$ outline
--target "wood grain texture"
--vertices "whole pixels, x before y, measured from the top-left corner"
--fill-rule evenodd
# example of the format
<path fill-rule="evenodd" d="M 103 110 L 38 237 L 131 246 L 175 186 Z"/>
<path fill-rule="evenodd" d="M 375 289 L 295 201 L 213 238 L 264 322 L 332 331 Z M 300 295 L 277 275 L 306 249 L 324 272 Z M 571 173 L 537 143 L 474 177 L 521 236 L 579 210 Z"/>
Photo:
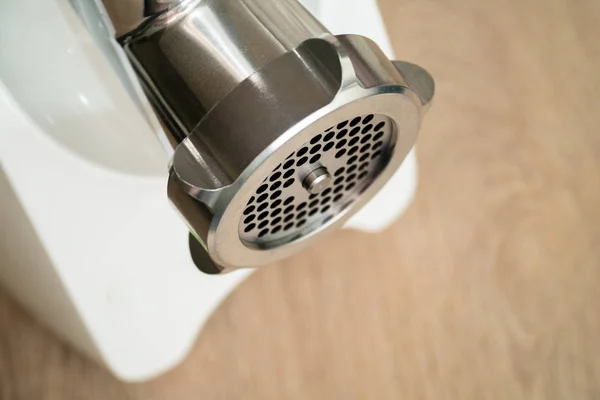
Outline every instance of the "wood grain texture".
<path fill-rule="evenodd" d="M 382 7 L 399 57 L 429 68 L 437 80 L 437 96 L 419 139 L 420 184 L 414 205 L 392 228 L 376 236 L 341 231 L 318 246 L 282 264 L 260 270 L 233 295 L 211 319 L 185 363 L 163 377 L 141 385 L 122 385 L 97 365 L 65 347 L 4 295 L 0 295 L 0 395 L 2 399 L 551 399 L 600 399 L 600 151 L 600 2 L 556 0 L 442 0 L 428 1 L 382 0 Z"/>

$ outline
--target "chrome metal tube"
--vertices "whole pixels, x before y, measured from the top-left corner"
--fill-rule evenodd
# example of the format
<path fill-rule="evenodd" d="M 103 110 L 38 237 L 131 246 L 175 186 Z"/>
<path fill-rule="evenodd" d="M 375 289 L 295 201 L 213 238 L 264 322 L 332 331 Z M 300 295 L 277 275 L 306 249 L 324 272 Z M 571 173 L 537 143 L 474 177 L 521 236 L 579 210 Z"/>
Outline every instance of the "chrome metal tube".
<path fill-rule="evenodd" d="M 177 142 L 186 137 L 206 113 L 245 79 L 279 57 L 297 48 L 305 40 L 331 35 L 297 0 L 201 0 L 194 3 L 178 3 L 160 12 L 123 38 L 124 47 L 142 79 L 149 95 L 176 138 Z"/>
<path fill-rule="evenodd" d="M 197 243 L 196 250 L 205 252 L 216 266 L 211 271 L 257 266 L 282 258 L 319 239 L 324 232 L 338 227 L 372 197 L 394 172 L 413 146 L 421 119 L 430 103 L 433 93 L 433 80 L 425 71 L 409 63 L 392 63 L 372 40 L 356 35 L 333 36 L 296 0 L 129 0 L 117 6 L 117 0 L 104 0 L 116 26 L 120 41 L 137 73 L 175 151 L 169 167 L 168 196 L 185 217 Z"/>

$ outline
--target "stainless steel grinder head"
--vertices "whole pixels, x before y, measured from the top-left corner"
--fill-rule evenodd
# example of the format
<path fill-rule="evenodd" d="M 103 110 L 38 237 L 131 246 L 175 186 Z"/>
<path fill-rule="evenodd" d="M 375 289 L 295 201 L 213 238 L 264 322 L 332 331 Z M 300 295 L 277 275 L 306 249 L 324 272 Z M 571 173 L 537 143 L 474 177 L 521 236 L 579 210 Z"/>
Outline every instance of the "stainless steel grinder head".
<path fill-rule="evenodd" d="M 195 253 L 201 252 L 200 268 L 208 272 L 263 265 L 291 255 L 339 227 L 374 195 L 398 168 L 414 144 L 422 118 L 433 97 L 434 82 L 425 70 L 411 63 L 390 61 L 376 44 L 365 37 L 354 35 L 333 36 L 295 0 L 191 0 L 173 2 L 158 8 L 132 31 L 123 34 L 121 41 L 138 74 L 175 150 L 170 167 L 168 195 L 184 217 L 195 239 L 191 243 Z"/>

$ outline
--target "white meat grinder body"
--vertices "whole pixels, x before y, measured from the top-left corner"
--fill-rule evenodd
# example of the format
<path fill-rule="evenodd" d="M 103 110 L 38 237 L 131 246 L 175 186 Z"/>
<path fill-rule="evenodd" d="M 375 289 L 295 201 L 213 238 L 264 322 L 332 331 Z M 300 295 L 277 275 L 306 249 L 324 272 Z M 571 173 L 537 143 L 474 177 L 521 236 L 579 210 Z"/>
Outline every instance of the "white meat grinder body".
<path fill-rule="evenodd" d="M 144 381 L 167 371 L 184 359 L 209 316 L 228 294 L 253 271 L 245 270 L 217 276 L 204 275 L 193 265 L 188 246 L 188 229 L 166 196 L 168 154 L 158 138 L 158 125 L 122 52 L 103 23 L 100 6 L 88 7 L 77 1 L 39 0 L 9 0 L 0 19 L 0 39 L 0 236 L 0 283 L 27 309 L 68 342 L 109 368 L 120 380 Z M 304 0 L 305 4 L 334 33 L 357 33 L 374 39 L 392 59 L 392 50 L 375 0 Z M 384 229 L 407 208 L 414 195 L 417 174 L 414 153 L 410 154 L 396 175 L 378 195 L 346 225 L 350 228 L 373 232 Z M 23 14 L 23 20 L 2 17 Z"/>

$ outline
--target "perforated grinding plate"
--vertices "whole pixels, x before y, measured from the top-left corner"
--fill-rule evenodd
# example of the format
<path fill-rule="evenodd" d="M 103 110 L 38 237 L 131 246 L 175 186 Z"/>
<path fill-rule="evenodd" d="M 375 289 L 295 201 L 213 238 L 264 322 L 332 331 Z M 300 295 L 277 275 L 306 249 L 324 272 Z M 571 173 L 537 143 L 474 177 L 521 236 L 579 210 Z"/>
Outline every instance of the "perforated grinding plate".
<path fill-rule="evenodd" d="M 390 151 L 393 144 L 392 130 L 393 124 L 388 117 L 381 115 L 367 115 L 344 121 L 315 136 L 290 155 L 270 173 L 248 201 L 239 225 L 239 235 L 244 243 L 270 248 L 286 244 L 326 225 L 338 214 L 351 205 L 370 185 L 385 167 L 386 154 Z M 324 186 L 317 189 L 319 193 L 311 195 L 306 177 L 313 171 L 324 172 L 323 167 L 332 178 L 327 180 L 327 175 L 320 175 L 325 179 Z"/>

